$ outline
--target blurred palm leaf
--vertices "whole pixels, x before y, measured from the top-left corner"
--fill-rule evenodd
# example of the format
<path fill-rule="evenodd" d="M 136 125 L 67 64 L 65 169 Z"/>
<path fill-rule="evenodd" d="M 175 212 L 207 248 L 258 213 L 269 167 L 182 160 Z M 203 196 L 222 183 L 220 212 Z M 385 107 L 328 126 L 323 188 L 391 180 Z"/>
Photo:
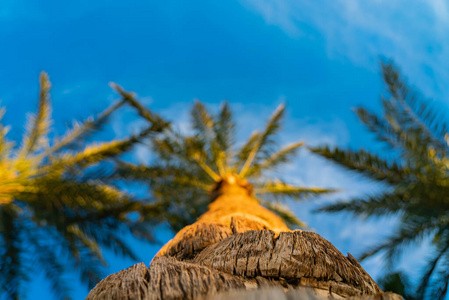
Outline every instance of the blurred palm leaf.
<path fill-rule="evenodd" d="M 418 292 L 418 299 L 429 296 L 433 299 L 443 299 L 447 293 L 447 288 L 449 281 L 448 263 L 449 251 L 449 147 L 447 141 L 448 125 L 440 109 L 435 108 L 430 102 L 422 99 L 416 92 L 411 89 L 392 63 L 382 63 L 382 72 L 388 95 L 382 98 L 383 114 L 379 116 L 363 108 L 357 108 L 355 111 L 361 121 L 390 152 L 389 158 L 385 159 L 364 150 L 329 149 L 328 147 L 315 147 L 312 151 L 348 169 L 364 175 L 370 179 L 385 182 L 388 186 L 382 194 L 333 203 L 322 207 L 319 211 L 334 212 L 346 211 L 363 216 L 375 216 L 395 214 L 400 217 L 400 224 L 392 236 L 366 252 L 361 258 L 369 257 L 383 251 L 388 264 L 396 261 L 404 249 L 420 242 L 425 238 L 432 238 L 436 253 L 431 258 L 424 272 Z"/>
<path fill-rule="evenodd" d="M 298 227 L 306 227 L 304 223 L 300 221 L 284 206 L 280 205 L 279 201 L 288 198 L 299 199 L 332 191 L 321 188 L 302 187 L 284 183 L 278 179 L 268 180 L 269 176 L 268 172 L 290 161 L 296 153 L 297 149 L 302 146 L 303 142 L 297 142 L 282 148 L 277 147 L 276 135 L 280 129 L 285 106 L 281 104 L 271 116 L 264 130 L 255 133 L 241 147 L 237 147 L 235 141 L 235 125 L 228 103 L 223 104 L 217 114 L 211 114 L 201 102 L 196 101 L 191 111 L 192 134 L 181 134 L 173 128 L 166 128 L 161 135 L 152 138 L 152 150 L 157 156 L 150 167 L 120 163 L 115 175 L 133 180 L 140 180 L 148 184 L 153 196 L 164 209 L 164 215 L 173 230 L 177 230 L 194 222 L 206 209 L 211 200 L 213 189 L 219 182 L 231 174 L 241 179 L 246 179 L 254 187 L 255 197 L 260 196 L 259 200 L 264 206 L 280 216 L 289 226 Z M 146 110 L 141 104 L 133 103 L 134 107 L 141 112 Z"/>
<path fill-rule="evenodd" d="M 92 171 L 116 158 L 144 138 L 161 130 L 166 124 L 153 124 L 146 130 L 137 135 L 120 140 L 84 145 L 78 143 L 87 135 L 96 131 L 105 123 L 110 115 L 124 104 L 129 97 L 114 104 L 94 118 L 77 123 L 61 138 L 50 142 L 48 138 L 51 122 L 50 114 L 51 108 L 49 93 L 50 83 L 46 74 L 42 72 L 40 79 L 39 105 L 37 114 L 30 119 L 26 132 L 20 147 L 14 148 L 6 138 L 8 128 L 0 124 L 0 291 L 9 299 L 19 298 L 24 291 L 23 284 L 27 279 L 26 275 L 28 268 L 36 264 L 50 282 L 53 290 L 58 298 L 68 298 L 68 284 L 64 278 L 64 270 L 78 270 L 81 280 L 91 287 L 102 278 L 102 270 L 106 263 L 102 254 L 102 248 L 108 248 L 119 254 L 136 259 L 135 255 L 123 239 L 124 233 L 130 233 L 140 238 L 152 241 L 151 228 L 157 217 L 159 209 L 156 205 L 139 201 L 121 191 L 112 183 L 97 175 L 102 173 Z M 132 212 L 139 217 L 131 216 Z"/>

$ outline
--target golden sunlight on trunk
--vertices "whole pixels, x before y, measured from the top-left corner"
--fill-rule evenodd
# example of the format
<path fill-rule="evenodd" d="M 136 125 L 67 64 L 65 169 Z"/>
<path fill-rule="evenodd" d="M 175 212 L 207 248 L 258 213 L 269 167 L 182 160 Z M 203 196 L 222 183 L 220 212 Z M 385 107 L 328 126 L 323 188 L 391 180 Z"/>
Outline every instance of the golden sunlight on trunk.
<path fill-rule="evenodd" d="M 218 242 L 231 235 L 244 232 L 250 230 L 271 230 L 278 234 L 289 230 L 282 220 L 275 214 L 260 205 L 253 195 L 251 185 L 245 180 L 241 180 L 235 175 L 229 175 L 219 182 L 211 193 L 212 203 L 208 206 L 208 210 L 193 224 L 186 227 L 179 231 L 177 235 L 160 250 L 157 256 L 171 256 L 181 259 L 187 259 L 191 258 L 208 246 Z"/>
<path fill-rule="evenodd" d="M 253 196 L 252 187 L 246 180 L 239 179 L 237 175 L 228 175 L 218 182 L 211 192 L 211 202 L 207 210 L 195 223 L 184 228 L 158 252 L 148 268 L 141 263 L 109 276 L 98 284 L 89 294 L 87 299 L 261 299 L 308 299 L 313 300 L 346 298 L 364 300 L 396 300 L 402 298 L 397 295 L 383 292 L 352 255 L 344 256 L 330 243 L 316 233 L 298 230 L 291 231 L 278 216 L 261 206 Z"/>

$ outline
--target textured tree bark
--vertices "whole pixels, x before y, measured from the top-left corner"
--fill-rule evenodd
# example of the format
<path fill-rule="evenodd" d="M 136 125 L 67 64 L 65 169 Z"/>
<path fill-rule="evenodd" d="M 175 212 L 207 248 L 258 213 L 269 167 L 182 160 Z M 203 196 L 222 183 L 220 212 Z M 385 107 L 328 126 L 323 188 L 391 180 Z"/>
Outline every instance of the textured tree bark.
<path fill-rule="evenodd" d="M 207 211 L 193 224 L 184 228 L 160 250 L 147 269 L 143 262 L 109 276 L 98 284 L 89 294 L 86 299 L 269 299 L 335 299 L 344 298 L 369 300 L 386 299 L 396 300 L 402 297 L 392 294 L 385 294 L 368 274 L 350 254 L 346 258 L 332 244 L 315 233 L 298 230 L 290 231 L 278 216 L 259 205 L 258 201 L 252 197 L 250 185 L 234 179 L 218 183 L 214 191 L 215 199 L 209 206 Z"/>

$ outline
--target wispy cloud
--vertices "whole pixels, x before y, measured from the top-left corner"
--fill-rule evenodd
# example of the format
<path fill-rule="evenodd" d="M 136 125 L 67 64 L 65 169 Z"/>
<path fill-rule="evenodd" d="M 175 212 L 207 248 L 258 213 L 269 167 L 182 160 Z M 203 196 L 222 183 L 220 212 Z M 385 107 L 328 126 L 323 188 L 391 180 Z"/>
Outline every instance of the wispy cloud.
<path fill-rule="evenodd" d="M 449 10 L 448 5 L 444 0 L 410 2 L 377 0 L 365 1 L 344 0 L 326 1 L 325 5 L 317 5 L 316 1 L 310 0 L 303 1 L 285 0 L 274 1 L 262 0 L 242 0 L 243 4 L 262 16 L 268 24 L 278 26 L 293 38 L 300 38 L 307 34 L 307 28 L 311 27 L 318 32 L 324 40 L 328 55 L 332 59 L 348 59 L 353 63 L 376 70 L 379 56 L 385 56 L 395 60 L 412 80 L 420 83 L 419 87 L 427 94 L 433 96 L 449 96 L 449 90 L 445 84 L 449 79 L 449 41 L 447 37 L 449 33 Z"/>

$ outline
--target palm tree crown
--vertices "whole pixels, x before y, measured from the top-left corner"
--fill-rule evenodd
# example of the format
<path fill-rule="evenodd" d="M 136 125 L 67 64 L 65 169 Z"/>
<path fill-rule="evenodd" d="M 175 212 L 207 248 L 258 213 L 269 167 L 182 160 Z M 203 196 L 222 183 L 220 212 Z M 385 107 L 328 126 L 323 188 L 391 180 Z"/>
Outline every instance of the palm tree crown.
<path fill-rule="evenodd" d="M 89 292 L 87 299 L 131 298 L 140 299 L 188 299 L 211 298 L 221 292 L 279 286 L 291 290 L 304 288 L 324 298 L 345 297 L 367 295 L 389 299 L 370 276 L 349 253 L 346 258 L 331 244 L 316 233 L 300 230 L 290 230 L 285 224 L 304 226 L 291 212 L 275 204 L 285 197 L 300 199 L 304 196 L 330 191 L 322 188 L 309 188 L 290 185 L 280 180 L 270 179 L 268 171 L 288 161 L 303 143 L 296 143 L 279 149 L 275 148 L 275 135 L 279 130 L 285 105 L 278 106 L 262 131 L 253 133 L 249 140 L 240 147 L 235 145 L 234 134 L 235 128 L 228 105 L 224 103 L 217 115 L 210 115 L 200 102 L 196 102 L 192 110 L 192 133 L 183 135 L 170 127 L 151 139 L 156 158 L 151 166 L 139 166 L 123 163 L 119 167 L 117 175 L 148 182 L 153 193 L 155 204 L 165 211 L 165 217 L 174 230 L 186 225 L 169 241 L 163 246 L 152 260 L 148 268 L 142 263 L 108 276 Z M 151 119 L 151 113 L 125 92 L 119 89 L 126 100 L 138 110 L 141 116 Z M 229 294 L 223 298 L 233 297 Z"/>
<path fill-rule="evenodd" d="M 101 269 L 105 263 L 100 247 L 109 248 L 122 255 L 135 258 L 133 251 L 127 247 L 123 239 L 123 233 L 128 232 L 147 240 L 153 240 L 148 227 L 151 226 L 152 206 L 135 200 L 111 184 L 107 184 L 101 180 L 102 174 L 95 166 L 126 151 L 142 138 L 158 130 L 153 125 L 138 135 L 123 139 L 83 146 L 82 139 L 100 128 L 111 114 L 126 102 L 122 99 L 95 117 L 77 124 L 62 137 L 50 142 L 48 138 L 51 122 L 51 106 L 49 96 L 50 83 L 46 74 L 42 73 L 40 77 L 39 107 L 36 115 L 30 119 L 27 130 L 20 147 L 15 147 L 6 138 L 8 127 L 0 126 L 0 292 L 13 299 L 18 298 L 23 291 L 21 287 L 26 279 L 30 268 L 42 271 L 49 280 L 54 291 L 58 298 L 68 297 L 68 286 L 64 279 L 63 271 L 73 269 L 78 271 L 82 281 L 91 287 L 101 279 Z M 132 212 L 140 214 L 138 218 L 128 216 Z"/>
<path fill-rule="evenodd" d="M 211 115 L 200 101 L 196 101 L 191 111 L 192 129 L 192 134 L 182 134 L 171 127 L 164 130 L 162 135 L 155 136 L 152 140 L 152 148 L 157 158 L 152 166 L 137 166 L 123 163 L 119 171 L 120 176 L 147 181 L 158 204 L 166 208 L 166 218 L 174 230 L 178 230 L 187 225 L 192 223 L 205 211 L 208 204 L 217 197 L 214 193 L 223 181 L 238 181 L 249 191 L 251 196 L 257 196 L 260 203 L 280 216 L 288 225 L 304 227 L 304 223 L 300 221 L 285 207 L 279 202 L 284 198 L 301 199 L 310 195 L 329 192 L 328 189 L 304 187 L 288 184 L 279 179 L 270 179 L 267 172 L 289 161 L 303 143 L 297 142 L 279 149 L 276 148 L 275 137 L 279 130 L 285 106 L 281 105 L 275 110 L 263 130 L 254 132 L 246 142 L 239 147 L 236 146 L 235 135 L 236 126 L 232 119 L 231 111 L 227 103 L 223 104 L 217 115 Z M 149 111 L 131 98 L 130 102 L 140 113 L 144 117 Z M 127 94 L 122 90 L 123 96 Z"/>
<path fill-rule="evenodd" d="M 383 115 L 378 116 L 363 108 L 355 110 L 362 123 L 375 134 L 378 140 L 390 150 L 390 156 L 386 159 L 364 150 L 355 151 L 324 147 L 314 148 L 312 151 L 341 165 L 375 180 L 384 182 L 389 186 L 382 194 L 345 201 L 340 201 L 320 209 L 321 211 L 334 212 L 347 211 L 357 215 L 376 216 L 395 214 L 400 216 L 400 225 L 391 237 L 364 254 L 362 258 L 368 257 L 380 252 L 384 252 L 389 263 L 395 260 L 405 246 L 422 241 L 424 237 L 430 237 L 434 248 L 434 252 L 425 269 L 417 293 L 419 299 L 427 295 L 433 299 L 443 299 L 447 292 L 449 281 L 449 166 L 448 125 L 442 118 L 442 114 L 410 88 L 391 62 L 382 64 L 383 78 L 387 87 L 388 97 L 382 97 Z"/>

